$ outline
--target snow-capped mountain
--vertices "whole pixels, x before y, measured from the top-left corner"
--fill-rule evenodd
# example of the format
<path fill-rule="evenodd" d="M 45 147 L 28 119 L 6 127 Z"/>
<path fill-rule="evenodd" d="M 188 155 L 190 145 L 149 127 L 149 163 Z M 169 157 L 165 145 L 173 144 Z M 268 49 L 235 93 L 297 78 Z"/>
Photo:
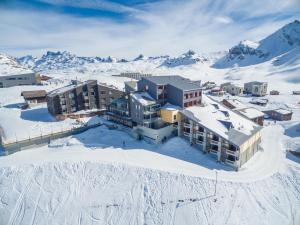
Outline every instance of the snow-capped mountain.
<path fill-rule="evenodd" d="M 5 54 L 0 53 L 0 76 L 2 75 L 15 74 L 31 72 L 33 71 L 29 69 L 24 67 L 25 66 L 20 65 L 14 57 L 9 56 Z"/>
<path fill-rule="evenodd" d="M 63 69 L 79 67 L 86 64 L 93 63 L 105 62 L 108 63 L 123 62 L 127 62 L 127 60 L 123 59 L 117 59 L 113 57 L 110 56 L 106 58 L 94 57 L 86 57 L 76 56 L 76 55 L 66 51 L 62 51 L 55 52 L 49 51 L 41 57 L 39 58 L 34 57 L 30 55 L 22 57 L 21 57 L 17 59 L 20 64 L 26 67 L 33 69 L 37 71 L 54 70 L 59 70 Z"/>
<path fill-rule="evenodd" d="M 298 51 L 298 54 L 292 54 L 296 57 L 300 58 L 300 21 L 296 20 L 295 21 L 286 25 L 264 39 L 256 43 L 248 40 L 240 42 L 239 44 L 231 48 L 225 56 L 217 61 L 212 67 L 219 68 L 225 68 L 235 66 L 247 66 L 252 65 L 274 59 L 274 58 L 288 53 L 293 50 Z"/>
<path fill-rule="evenodd" d="M 202 56 L 200 56 L 193 51 L 191 50 L 189 50 L 189 51 L 185 53 L 178 57 L 172 58 L 168 58 L 163 62 L 162 66 L 171 67 L 175 67 L 179 66 L 195 64 L 199 62 L 207 62 L 209 61 L 208 58 L 206 58 Z"/>

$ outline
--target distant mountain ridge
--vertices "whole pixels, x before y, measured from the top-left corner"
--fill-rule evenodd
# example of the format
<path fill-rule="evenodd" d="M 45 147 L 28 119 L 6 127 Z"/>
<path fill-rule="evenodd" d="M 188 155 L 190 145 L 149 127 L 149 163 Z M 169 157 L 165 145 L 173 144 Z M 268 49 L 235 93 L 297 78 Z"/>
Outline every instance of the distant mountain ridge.
<path fill-rule="evenodd" d="M 183 54 L 176 57 L 172 57 L 168 55 L 151 57 L 141 54 L 132 60 L 120 59 L 109 56 L 110 57 L 88 57 L 76 56 L 76 55 L 66 51 L 62 51 L 54 52 L 50 51 L 38 58 L 30 55 L 18 58 L 15 58 L 21 67 L 30 69 L 36 71 L 44 71 L 61 70 L 71 68 L 78 68 L 80 69 L 85 65 L 101 63 L 132 63 L 133 65 L 136 63 L 151 63 L 157 67 L 175 68 L 176 67 L 192 66 L 198 64 L 205 64 L 217 69 L 222 69 L 236 67 L 241 67 L 259 64 L 267 61 L 272 60 L 274 66 L 285 64 L 298 63 L 300 59 L 300 22 L 297 20 L 284 26 L 264 39 L 258 42 L 248 41 L 250 40 L 241 41 L 238 45 L 234 46 L 224 53 L 224 52 L 213 53 L 204 55 L 204 54 L 199 55 L 192 50 L 190 50 Z"/>

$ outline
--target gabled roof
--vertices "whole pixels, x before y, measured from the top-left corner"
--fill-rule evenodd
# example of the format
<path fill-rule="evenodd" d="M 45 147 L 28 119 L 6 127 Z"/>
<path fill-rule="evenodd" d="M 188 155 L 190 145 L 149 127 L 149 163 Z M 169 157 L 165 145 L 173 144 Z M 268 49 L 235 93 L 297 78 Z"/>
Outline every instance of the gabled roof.
<path fill-rule="evenodd" d="M 240 146 L 254 134 L 258 131 L 262 129 L 262 127 L 231 110 L 226 108 L 220 104 L 216 102 L 204 95 L 203 96 L 204 106 L 195 106 L 189 107 L 181 111 L 185 116 L 198 123 L 232 143 L 237 146 Z"/>
<path fill-rule="evenodd" d="M 46 97 L 46 93 L 47 94 L 45 90 L 35 90 L 33 91 L 25 91 L 21 92 L 21 96 L 25 97 L 24 98 L 24 99 L 37 98 L 41 98 Z"/>

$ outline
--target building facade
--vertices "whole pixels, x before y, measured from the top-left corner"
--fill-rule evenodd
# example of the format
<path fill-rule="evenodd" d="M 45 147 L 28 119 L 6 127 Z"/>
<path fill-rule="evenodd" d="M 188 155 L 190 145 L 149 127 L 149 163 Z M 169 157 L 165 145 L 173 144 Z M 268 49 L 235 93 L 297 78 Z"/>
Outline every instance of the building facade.
<path fill-rule="evenodd" d="M 194 82 L 188 79 L 184 78 L 180 76 L 151 76 L 153 77 L 142 78 L 138 83 L 137 87 L 138 91 L 145 91 L 154 99 L 161 105 L 168 103 L 178 106 L 183 108 L 195 105 L 200 105 L 202 97 L 202 90 L 199 82 Z"/>
<path fill-rule="evenodd" d="M 232 82 L 229 82 L 221 84 L 220 88 L 226 92 L 234 96 L 238 96 L 242 94 L 243 94 L 243 87 L 230 83 Z"/>
<path fill-rule="evenodd" d="M 0 88 L 4 88 L 8 87 L 24 85 L 37 85 L 41 84 L 41 82 L 40 75 L 36 73 L 27 73 L 25 74 L 9 75 L 1 76 L 0 74 Z"/>
<path fill-rule="evenodd" d="M 267 82 L 263 82 L 253 81 L 254 82 L 249 82 L 244 84 L 244 91 L 246 94 L 250 94 L 254 96 L 265 96 L 267 93 L 267 89 L 268 85 Z"/>
<path fill-rule="evenodd" d="M 48 110 L 53 116 L 72 114 L 78 111 L 85 110 L 106 110 L 106 107 L 115 99 L 120 98 L 123 94 L 123 92 L 111 87 L 102 84 L 98 85 L 96 80 L 89 80 L 83 83 L 79 82 L 75 82 L 72 84 L 62 88 L 57 89 L 51 92 L 47 96 L 47 104 Z"/>
<path fill-rule="evenodd" d="M 273 120 L 282 121 L 287 121 L 292 119 L 292 116 L 293 112 L 282 108 L 277 109 L 269 110 L 264 111 L 264 113 L 271 117 Z"/>

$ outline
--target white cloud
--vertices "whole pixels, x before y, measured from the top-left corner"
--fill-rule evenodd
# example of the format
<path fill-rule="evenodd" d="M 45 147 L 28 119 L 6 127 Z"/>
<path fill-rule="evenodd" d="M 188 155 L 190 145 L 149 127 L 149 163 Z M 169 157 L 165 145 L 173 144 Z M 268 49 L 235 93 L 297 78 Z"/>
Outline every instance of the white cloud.
<path fill-rule="evenodd" d="M 113 20 L 97 17 L 90 17 L 84 18 L 55 12 L 43 11 L 0 9 L 0 51 L 15 55 L 33 54 L 38 55 L 42 54 L 47 50 L 67 50 L 80 55 L 89 55 L 127 57 L 132 58 L 141 53 L 148 55 L 170 54 L 177 55 L 189 49 L 193 49 L 199 52 L 205 52 L 221 50 L 226 50 L 243 39 L 257 40 L 264 37 L 292 20 L 297 14 L 297 1 L 271 0 L 258 1 L 224 0 L 204 0 L 200 1 L 161 1 L 142 5 L 135 9 L 117 4 L 102 6 L 100 2 L 105 3 L 109 1 L 96 1 L 92 4 L 80 0 L 80 7 L 95 7 L 96 2 L 100 7 L 116 11 L 129 10 L 131 17 L 130 22 L 119 23 Z M 65 4 L 69 1 L 61 1 L 55 0 L 55 4 Z M 287 13 L 295 16 L 285 17 Z M 72 4 L 78 4 L 79 0 Z"/>

